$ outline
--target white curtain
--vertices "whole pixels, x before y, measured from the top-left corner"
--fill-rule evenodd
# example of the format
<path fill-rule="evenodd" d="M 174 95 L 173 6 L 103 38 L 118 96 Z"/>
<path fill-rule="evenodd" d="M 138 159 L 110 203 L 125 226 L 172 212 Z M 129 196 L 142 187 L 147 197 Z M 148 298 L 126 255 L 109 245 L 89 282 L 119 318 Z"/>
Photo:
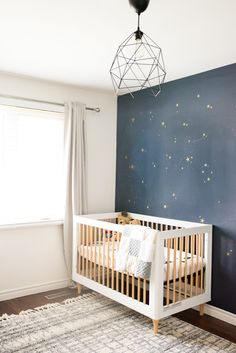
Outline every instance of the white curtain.
<path fill-rule="evenodd" d="M 86 123 L 85 119 L 86 113 L 86 107 L 84 104 L 76 102 L 70 102 L 65 105 L 65 125 L 64 130 L 65 152 L 66 183 L 66 204 L 64 224 L 64 251 L 65 259 L 69 275 L 71 278 L 72 270 L 72 242 L 73 220 L 73 215 L 86 214 L 87 212 L 87 169 L 86 146 Z"/>

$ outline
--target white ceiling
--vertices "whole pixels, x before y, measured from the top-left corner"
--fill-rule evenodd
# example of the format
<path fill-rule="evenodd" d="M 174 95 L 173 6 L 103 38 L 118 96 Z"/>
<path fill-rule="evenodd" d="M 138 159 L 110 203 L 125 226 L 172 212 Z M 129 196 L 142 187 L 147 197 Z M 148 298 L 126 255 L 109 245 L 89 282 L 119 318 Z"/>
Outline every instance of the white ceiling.
<path fill-rule="evenodd" d="M 107 90 L 113 90 L 109 74 L 109 69 L 118 45 L 130 34 L 136 29 L 136 14 L 129 4 L 127 0 L 5 0 L 0 0 L 0 70 L 25 75 L 82 86 L 101 88 Z M 236 0 L 151 0 L 149 7 L 141 19 L 141 29 L 160 45 L 163 51 L 167 73 L 167 81 L 179 78 L 236 62 Z"/>

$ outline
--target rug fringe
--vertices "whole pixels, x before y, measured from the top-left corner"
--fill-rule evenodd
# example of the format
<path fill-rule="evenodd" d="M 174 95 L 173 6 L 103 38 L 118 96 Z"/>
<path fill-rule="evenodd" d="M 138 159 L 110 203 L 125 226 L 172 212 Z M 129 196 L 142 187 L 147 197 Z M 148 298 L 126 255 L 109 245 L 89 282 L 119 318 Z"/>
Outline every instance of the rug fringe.
<path fill-rule="evenodd" d="M 85 299 L 96 296 L 100 295 L 94 292 L 91 293 L 86 293 L 77 297 L 69 298 L 63 301 L 64 304 L 69 304 L 73 303 L 78 302 Z"/>
<path fill-rule="evenodd" d="M 57 307 L 61 305 L 61 303 L 59 303 L 55 302 L 57 303 L 52 303 L 46 304 L 42 306 L 34 308 L 32 311 L 42 311 Z M 23 313 L 25 312 L 21 312 L 20 314 Z"/>
<path fill-rule="evenodd" d="M 16 314 L 4 314 L 0 316 L 0 322 L 7 320 L 8 320 L 17 316 Z"/>
<path fill-rule="evenodd" d="M 25 316 L 29 315 L 33 313 L 44 311 L 58 307 L 75 303 L 86 299 L 98 295 L 97 293 L 93 292 L 91 293 L 86 293 L 77 297 L 69 298 L 65 300 L 61 303 L 58 303 L 58 302 L 46 304 L 42 306 L 31 309 L 26 310 L 22 311 L 18 314 L 4 314 L 0 316 L 0 322 L 14 318 L 19 315 L 21 316 Z"/>

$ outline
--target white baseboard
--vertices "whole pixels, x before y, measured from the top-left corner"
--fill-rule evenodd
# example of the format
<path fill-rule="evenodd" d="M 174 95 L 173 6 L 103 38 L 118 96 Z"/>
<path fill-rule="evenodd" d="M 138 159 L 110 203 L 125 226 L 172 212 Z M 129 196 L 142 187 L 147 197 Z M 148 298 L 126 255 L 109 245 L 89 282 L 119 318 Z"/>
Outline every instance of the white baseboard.
<path fill-rule="evenodd" d="M 16 298 L 39 293 L 62 288 L 67 287 L 71 284 L 71 280 L 69 278 L 45 283 L 37 284 L 20 288 L 13 289 L 2 291 L 0 293 L 0 301 L 2 301 Z"/>
<path fill-rule="evenodd" d="M 227 311 L 221 309 L 211 305 L 207 304 L 205 304 L 205 308 L 204 310 L 205 314 L 226 322 L 228 323 L 236 326 L 236 315 Z M 199 311 L 199 307 L 195 307 L 194 309 Z"/>

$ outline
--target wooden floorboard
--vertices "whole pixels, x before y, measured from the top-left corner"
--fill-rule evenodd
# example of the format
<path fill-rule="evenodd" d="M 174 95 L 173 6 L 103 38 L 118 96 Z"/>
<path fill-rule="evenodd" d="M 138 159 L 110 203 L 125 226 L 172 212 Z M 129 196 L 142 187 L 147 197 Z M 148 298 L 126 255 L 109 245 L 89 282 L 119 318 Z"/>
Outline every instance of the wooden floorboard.
<path fill-rule="evenodd" d="M 36 294 L 27 296 L 5 301 L 0 302 L 0 315 L 7 313 L 8 314 L 17 314 L 22 311 L 35 308 L 46 304 L 58 302 L 63 302 L 65 299 L 77 296 L 77 288 L 63 288 L 57 290 Z M 223 321 L 214 318 L 207 315 L 201 316 L 199 314 L 196 310 L 190 309 L 174 315 L 178 318 L 189 323 L 207 331 L 229 340 L 236 343 L 236 327 Z M 45 296 L 55 295 L 56 297 L 50 299 Z M 84 288 L 81 294 L 88 292 L 89 290 Z"/>
<path fill-rule="evenodd" d="M 1 315 L 5 313 L 10 314 L 17 314 L 21 312 L 26 310 L 35 308 L 40 306 L 45 305 L 50 303 L 61 302 L 68 298 L 77 296 L 77 288 L 71 289 L 73 288 L 62 288 L 62 289 L 50 291 L 22 297 L 5 301 L 1 301 L 0 304 L 0 315 Z M 60 295 L 58 297 L 50 299 L 46 298 L 46 296 L 51 295 L 53 294 L 58 295 Z M 62 295 L 59 294 L 61 293 Z"/>
<path fill-rule="evenodd" d="M 236 343 L 236 326 L 227 323 L 221 320 L 212 317 L 208 315 L 200 316 L 198 311 L 197 311 L 193 309 L 189 309 L 189 310 L 184 311 L 177 314 L 175 316 L 180 319 L 198 327 L 219 336 Z"/>

